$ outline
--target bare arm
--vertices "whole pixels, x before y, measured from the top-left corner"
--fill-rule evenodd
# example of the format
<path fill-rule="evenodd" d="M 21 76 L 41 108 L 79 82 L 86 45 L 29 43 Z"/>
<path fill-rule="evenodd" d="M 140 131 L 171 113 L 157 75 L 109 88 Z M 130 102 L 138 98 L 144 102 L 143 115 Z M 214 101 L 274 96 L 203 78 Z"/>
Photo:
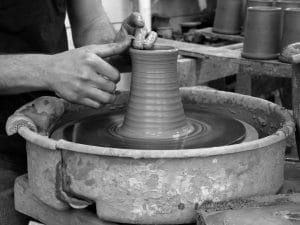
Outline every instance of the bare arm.
<path fill-rule="evenodd" d="M 72 102 L 82 104 L 93 107 L 98 107 L 103 103 L 108 103 L 113 101 L 115 97 L 114 92 L 117 83 L 119 79 L 119 72 L 104 60 L 102 58 L 118 55 L 125 51 L 129 47 L 131 40 L 128 34 L 128 30 L 123 26 L 119 33 L 116 34 L 107 17 L 103 9 L 101 0 L 68 0 L 68 6 L 74 39 L 75 43 L 76 49 L 53 55 L 34 54 L 22 55 L 0 55 L 0 94 L 16 94 L 30 91 L 45 90 L 52 90 L 65 99 Z M 129 28 L 142 27 L 144 23 L 140 15 L 135 14 L 129 17 L 124 23 Z M 94 43 L 98 45 L 90 45 Z M 86 45 L 85 47 L 80 47 Z"/>
<path fill-rule="evenodd" d="M 78 47 L 91 44 L 96 44 L 111 43 L 115 38 L 116 33 L 108 18 L 106 13 L 102 5 L 102 0 L 67 0 L 68 12 L 72 29 L 72 34 L 75 47 Z"/>
<path fill-rule="evenodd" d="M 119 54 L 127 48 L 128 44 L 128 39 L 123 42 L 99 45 L 91 45 L 79 48 L 53 55 L 31 54 L 25 55 L 0 55 L 0 94 L 14 94 L 31 91 L 42 90 L 52 90 L 65 99 L 71 102 L 82 104 L 93 107 L 98 107 L 103 103 L 108 103 L 113 101 L 115 97 L 114 92 L 116 86 L 115 83 L 119 81 L 119 72 L 108 63 L 102 59 L 109 56 Z"/>
<path fill-rule="evenodd" d="M 0 95 L 11 94 L 17 94 L 30 91 L 49 90 L 47 86 L 47 79 L 46 79 L 48 75 L 47 70 L 47 66 L 49 58 L 49 55 L 33 54 L 26 55 L 0 55 Z"/>

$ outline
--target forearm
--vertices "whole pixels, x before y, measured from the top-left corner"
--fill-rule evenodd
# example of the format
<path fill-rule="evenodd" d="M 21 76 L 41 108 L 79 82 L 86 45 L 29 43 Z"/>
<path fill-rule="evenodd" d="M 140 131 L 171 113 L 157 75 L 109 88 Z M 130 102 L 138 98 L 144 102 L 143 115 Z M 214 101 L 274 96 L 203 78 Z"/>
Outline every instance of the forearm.
<path fill-rule="evenodd" d="M 113 42 L 116 34 L 116 32 L 113 27 L 109 20 L 107 15 L 103 8 L 101 0 L 91 0 L 87 1 L 77 0 L 68 0 L 68 11 L 71 25 L 72 29 L 72 34 L 75 47 L 79 47 L 92 44 L 102 44 L 109 43 Z"/>
<path fill-rule="evenodd" d="M 92 44 L 102 44 L 111 43 L 114 41 L 116 33 L 113 27 L 112 26 L 105 17 L 106 16 L 100 16 L 102 17 L 96 19 L 90 26 L 75 35 L 73 35 L 73 37 L 75 41 L 75 46 L 78 47 L 84 46 Z"/>
<path fill-rule="evenodd" d="M 47 66 L 49 63 L 49 56 L 40 54 L 27 54 L 25 55 L 0 55 L 0 95 L 13 94 L 17 94 L 26 92 L 44 90 L 48 90 L 47 83 Z"/>

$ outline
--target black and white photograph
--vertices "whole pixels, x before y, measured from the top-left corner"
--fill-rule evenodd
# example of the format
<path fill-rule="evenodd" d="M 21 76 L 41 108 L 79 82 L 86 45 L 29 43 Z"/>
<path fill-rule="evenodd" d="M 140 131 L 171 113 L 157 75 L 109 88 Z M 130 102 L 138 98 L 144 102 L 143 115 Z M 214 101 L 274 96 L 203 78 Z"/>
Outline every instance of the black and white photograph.
<path fill-rule="evenodd" d="M 300 0 L 0 0 L 0 225 L 291 225 L 300 225 Z"/>

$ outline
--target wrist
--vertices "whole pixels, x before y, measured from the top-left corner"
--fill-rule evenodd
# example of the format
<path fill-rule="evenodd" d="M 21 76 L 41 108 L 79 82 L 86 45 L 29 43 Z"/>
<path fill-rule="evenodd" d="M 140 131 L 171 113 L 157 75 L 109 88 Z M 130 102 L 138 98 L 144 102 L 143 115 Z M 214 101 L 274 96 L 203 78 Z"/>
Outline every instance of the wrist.
<path fill-rule="evenodd" d="M 53 55 L 43 55 L 40 64 L 41 66 L 38 78 L 40 84 L 43 90 L 54 91 L 53 88 L 54 73 L 52 72 L 55 67 L 55 56 Z"/>

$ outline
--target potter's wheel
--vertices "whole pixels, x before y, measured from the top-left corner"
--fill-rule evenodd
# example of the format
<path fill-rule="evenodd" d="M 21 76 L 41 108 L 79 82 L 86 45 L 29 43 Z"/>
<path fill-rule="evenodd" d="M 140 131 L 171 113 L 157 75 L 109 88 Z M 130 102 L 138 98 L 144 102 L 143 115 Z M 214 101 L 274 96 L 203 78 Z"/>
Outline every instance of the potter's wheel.
<path fill-rule="evenodd" d="M 187 119 L 192 128 L 192 130 L 187 136 L 175 138 L 171 138 L 156 140 L 123 137 L 116 132 L 123 122 L 125 109 L 117 110 L 109 113 L 100 111 L 98 114 L 88 117 L 82 120 L 72 122 L 58 129 L 53 133 L 52 137 L 64 137 L 64 139 L 77 143 L 97 146 L 119 148 L 146 149 L 189 149 L 203 147 L 214 147 L 239 143 L 245 139 L 246 133 L 245 123 L 239 121 L 219 113 L 215 113 L 213 109 L 205 107 L 195 107 L 191 105 L 185 105 L 184 108 Z M 249 130 L 249 125 L 247 125 L 247 130 Z"/>
<path fill-rule="evenodd" d="M 172 47 L 160 46 L 153 50 L 139 50 L 131 49 L 131 55 L 133 63 L 133 73 L 130 97 L 126 108 L 106 111 L 100 109 L 96 115 L 90 116 L 83 116 L 81 121 L 74 121 L 56 130 L 52 137 L 63 137 L 65 140 L 81 144 L 104 147 L 131 149 L 153 149 L 161 150 L 184 149 L 192 149 L 223 146 L 240 143 L 247 137 L 246 132 L 245 123 L 219 112 L 211 107 L 187 105 L 183 106 L 179 91 L 179 86 L 176 68 L 178 51 Z"/>
<path fill-rule="evenodd" d="M 211 90 L 204 90 L 198 87 L 179 88 L 177 73 L 177 51 L 171 48 L 165 48 L 146 51 L 130 50 L 133 63 L 131 89 L 130 93 L 120 93 L 113 104 L 105 105 L 97 110 L 84 108 L 70 104 L 60 99 L 47 97 L 38 99 L 21 108 L 7 121 L 7 130 L 9 134 L 18 133 L 27 140 L 28 176 L 31 192 L 42 202 L 57 210 L 67 210 L 71 207 L 80 208 L 84 207 L 89 203 L 95 203 L 96 214 L 101 220 L 126 224 L 187 224 L 195 222 L 195 209 L 206 200 L 219 201 L 257 195 L 275 194 L 282 187 L 283 181 L 284 156 L 287 139 L 293 134 L 294 124 L 289 112 L 274 104 L 254 97 Z M 29 107 L 30 117 L 21 113 Z M 41 120 L 47 125 L 46 130 L 39 126 Z M 52 129 L 51 137 L 44 136 L 49 132 L 48 128 Z M 45 121 L 43 116 L 46 112 Z"/>

